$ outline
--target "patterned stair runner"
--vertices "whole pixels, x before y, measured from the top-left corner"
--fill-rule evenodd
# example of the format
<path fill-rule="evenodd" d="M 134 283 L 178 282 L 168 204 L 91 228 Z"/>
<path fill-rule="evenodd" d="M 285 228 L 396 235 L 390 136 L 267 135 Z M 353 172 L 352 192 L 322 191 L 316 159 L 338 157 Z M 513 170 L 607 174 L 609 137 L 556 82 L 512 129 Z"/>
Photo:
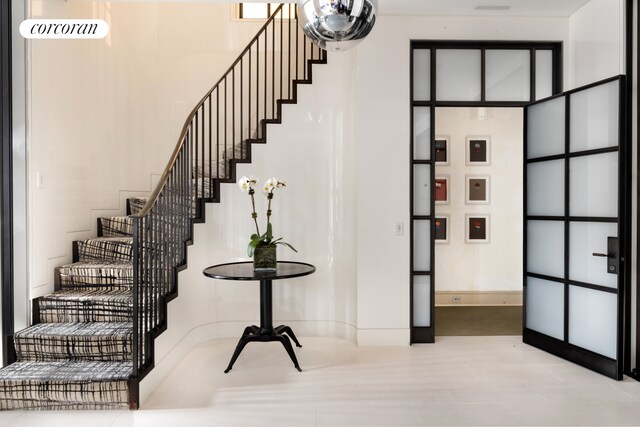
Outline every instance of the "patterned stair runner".
<path fill-rule="evenodd" d="M 98 219 L 102 236 L 74 242 L 74 263 L 55 268 L 56 291 L 37 299 L 34 314 L 36 324 L 15 334 L 14 341 L 18 362 L 0 370 L 0 409 L 120 409 L 129 407 L 131 401 L 129 382 L 132 372 L 132 351 L 133 309 L 132 220 L 125 216 Z M 135 213 L 142 209 L 146 203 L 145 197 L 128 200 L 128 209 Z"/>
<path fill-rule="evenodd" d="M 46 409 L 69 410 L 104 409 L 125 409 L 129 407 L 129 391 L 128 380 L 133 372 L 131 362 L 79 362 L 66 360 L 50 362 L 17 362 L 0 370 L 0 410 L 23 409 Z"/>

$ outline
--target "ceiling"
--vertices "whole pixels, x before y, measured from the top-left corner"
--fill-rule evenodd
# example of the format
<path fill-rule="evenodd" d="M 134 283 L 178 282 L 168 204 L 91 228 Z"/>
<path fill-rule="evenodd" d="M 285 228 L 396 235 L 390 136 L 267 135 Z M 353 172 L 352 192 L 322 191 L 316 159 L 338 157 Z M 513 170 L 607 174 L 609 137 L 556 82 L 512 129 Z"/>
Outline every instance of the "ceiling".
<path fill-rule="evenodd" d="M 568 17 L 591 0 L 378 0 L 379 10 L 380 15 L 428 15 L 451 16 L 547 16 Z M 195 2 L 224 3 L 237 3 L 243 0 L 71 0 L 75 1 L 128 1 L 152 3 L 163 2 L 176 2 L 191 3 Z M 508 6 L 509 10 L 475 10 L 479 6 Z M 274 0 L 246 0 L 252 2 L 274 2 Z M 279 0 L 288 3 L 295 3 L 297 0 Z"/>
<path fill-rule="evenodd" d="M 378 0 L 381 15 L 445 15 L 468 16 L 552 16 L 568 17 L 591 0 Z M 510 6 L 509 10 L 493 10 L 485 11 L 476 10 L 476 6 Z"/>

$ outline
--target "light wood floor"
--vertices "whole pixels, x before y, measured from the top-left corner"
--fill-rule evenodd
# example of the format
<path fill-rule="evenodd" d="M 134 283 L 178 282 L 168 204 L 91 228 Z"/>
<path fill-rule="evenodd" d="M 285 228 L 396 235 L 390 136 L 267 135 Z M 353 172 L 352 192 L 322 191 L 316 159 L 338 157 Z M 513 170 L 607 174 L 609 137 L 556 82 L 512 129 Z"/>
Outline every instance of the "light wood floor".
<path fill-rule="evenodd" d="M 435 330 L 436 336 L 491 336 L 514 335 L 522 335 L 522 306 L 446 306 L 444 307 L 436 307 L 435 314 Z"/>

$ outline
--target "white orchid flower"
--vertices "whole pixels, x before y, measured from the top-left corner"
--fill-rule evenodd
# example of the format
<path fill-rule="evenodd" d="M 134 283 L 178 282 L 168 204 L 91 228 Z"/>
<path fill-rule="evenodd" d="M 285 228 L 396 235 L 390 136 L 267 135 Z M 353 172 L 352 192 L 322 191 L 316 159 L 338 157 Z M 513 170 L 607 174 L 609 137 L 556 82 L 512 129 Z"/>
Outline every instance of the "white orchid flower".
<path fill-rule="evenodd" d="M 266 182 L 263 189 L 265 193 L 272 193 L 273 191 L 276 187 L 278 182 L 276 178 L 271 178 L 266 181 Z"/>
<path fill-rule="evenodd" d="M 283 182 L 274 177 L 271 178 L 266 181 L 264 188 L 265 193 L 272 193 L 274 189 L 278 189 L 286 186 L 287 185 Z"/>
<path fill-rule="evenodd" d="M 251 189 L 257 184 L 258 180 L 254 177 L 248 178 L 244 176 L 239 180 L 238 184 L 242 192 L 247 192 Z"/>

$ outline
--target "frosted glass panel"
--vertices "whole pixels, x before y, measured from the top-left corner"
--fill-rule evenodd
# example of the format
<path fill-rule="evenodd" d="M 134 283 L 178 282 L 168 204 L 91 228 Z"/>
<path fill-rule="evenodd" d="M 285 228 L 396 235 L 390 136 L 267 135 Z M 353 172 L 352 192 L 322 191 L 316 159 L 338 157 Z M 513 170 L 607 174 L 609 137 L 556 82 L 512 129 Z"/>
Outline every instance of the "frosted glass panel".
<path fill-rule="evenodd" d="M 569 266 L 570 280 L 605 286 L 613 288 L 617 288 L 618 275 L 607 273 L 607 258 L 601 257 L 594 257 L 592 253 L 607 253 L 607 237 L 617 237 L 617 224 L 613 223 L 582 223 L 572 222 L 570 225 L 570 248 L 569 252 L 570 262 Z"/>
<path fill-rule="evenodd" d="M 570 159 L 570 216 L 618 217 L 618 153 L 608 153 L 574 158 Z"/>
<path fill-rule="evenodd" d="M 431 126 L 430 107 L 415 107 L 413 113 L 414 139 L 413 143 L 414 145 L 414 151 L 413 155 L 415 160 L 430 160 L 431 148 Z"/>
<path fill-rule="evenodd" d="M 431 301 L 431 283 L 430 276 L 414 276 L 413 283 L 413 326 L 424 327 L 430 327 L 431 325 L 430 319 Z"/>
<path fill-rule="evenodd" d="M 481 54 L 480 50 L 461 49 L 437 49 L 436 54 L 436 99 L 440 101 L 481 101 Z"/>
<path fill-rule="evenodd" d="M 564 278 L 564 223 L 559 221 L 528 221 L 527 230 L 527 272 L 542 274 L 559 278 Z"/>
<path fill-rule="evenodd" d="M 570 119 L 571 127 L 570 148 L 572 152 L 593 149 L 618 145 L 619 119 L 619 91 L 618 80 L 604 85 L 601 85 L 570 95 L 571 108 Z"/>
<path fill-rule="evenodd" d="M 574 286 L 569 286 L 569 339 L 570 343 L 616 360 L 617 318 L 617 299 L 615 294 Z"/>
<path fill-rule="evenodd" d="M 530 101 L 530 50 L 486 50 L 485 56 L 486 64 L 486 101 Z"/>
<path fill-rule="evenodd" d="M 430 75 L 430 50 L 426 49 L 415 49 L 413 52 L 413 96 L 415 101 L 425 101 L 430 100 L 430 86 L 431 82 Z"/>
<path fill-rule="evenodd" d="M 564 285 L 560 283 L 528 277 L 527 279 L 526 298 L 526 327 L 528 328 L 560 340 L 564 340 Z"/>
<path fill-rule="evenodd" d="M 559 97 L 533 105 L 527 108 L 527 155 L 528 159 L 552 155 L 564 154 L 565 150 L 565 97 Z"/>
<path fill-rule="evenodd" d="M 551 50 L 538 50 L 536 53 L 536 61 L 535 65 L 536 73 L 535 90 L 536 100 L 542 99 L 551 96 L 553 92 L 553 55 Z"/>
<path fill-rule="evenodd" d="M 413 215 L 430 215 L 431 191 L 431 166 L 427 164 L 416 164 L 414 167 L 414 181 L 413 179 L 414 186 L 413 190 L 414 210 Z"/>
<path fill-rule="evenodd" d="M 527 215 L 535 215 L 564 216 L 564 200 L 565 164 L 564 159 L 527 164 Z"/>
<path fill-rule="evenodd" d="M 431 266 L 430 262 L 431 250 L 431 221 L 427 220 L 414 220 L 413 245 L 413 271 L 430 271 Z"/>

